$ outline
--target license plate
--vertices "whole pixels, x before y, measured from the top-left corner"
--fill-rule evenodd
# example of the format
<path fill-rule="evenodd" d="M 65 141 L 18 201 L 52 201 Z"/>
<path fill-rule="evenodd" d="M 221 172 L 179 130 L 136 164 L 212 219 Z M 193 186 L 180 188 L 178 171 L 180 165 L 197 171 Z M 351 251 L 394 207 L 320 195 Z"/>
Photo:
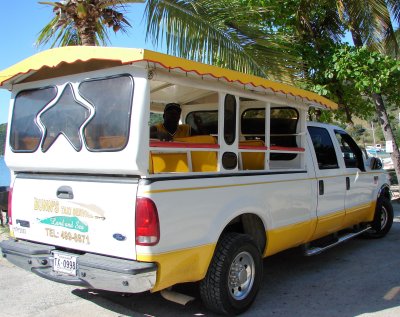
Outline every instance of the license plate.
<path fill-rule="evenodd" d="M 76 276 L 77 266 L 77 256 L 66 253 L 55 251 L 53 251 L 53 270 L 56 272 L 74 276 Z"/>

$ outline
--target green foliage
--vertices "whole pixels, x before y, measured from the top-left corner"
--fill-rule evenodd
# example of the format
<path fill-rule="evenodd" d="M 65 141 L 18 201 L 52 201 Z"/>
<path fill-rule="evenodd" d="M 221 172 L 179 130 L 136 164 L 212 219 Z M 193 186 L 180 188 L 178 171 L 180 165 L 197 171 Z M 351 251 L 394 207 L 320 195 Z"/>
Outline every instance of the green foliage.
<path fill-rule="evenodd" d="M 358 124 L 357 124 L 352 127 L 347 127 L 346 131 L 353 137 L 358 144 L 362 144 L 363 143 L 364 135 L 366 131 L 366 130 L 362 125 Z"/>
<path fill-rule="evenodd" d="M 5 122 L 4 124 L 0 124 L 0 156 L 4 155 L 5 146 L 6 138 L 7 125 Z"/>
<path fill-rule="evenodd" d="M 323 113 L 316 118 L 319 121 L 330 122 L 334 121 L 344 122 L 352 124 L 352 117 L 357 116 L 361 118 L 365 118 L 371 116 L 374 109 L 372 104 L 363 98 L 353 85 L 346 85 L 346 83 L 334 76 L 330 77 L 326 76 L 326 71 L 331 66 L 330 61 L 340 44 L 345 28 L 341 20 L 336 7 L 332 1 L 321 1 L 299 0 L 295 11 L 295 19 L 290 18 L 286 19 L 292 24 L 292 29 L 288 28 L 288 24 L 285 24 L 285 30 L 289 32 L 297 38 L 297 49 L 303 61 L 303 71 L 299 81 L 297 79 L 297 85 L 304 89 L 313 91 L 334 101 L 339 105 L 338 110 L 333 113 L 335 115 Z"/>
<path fill-rule="evenodd" d="M 163 122 L 163 115 L 159 113 L 150 113 L 150 121 L 149 125 L 152 126 L 158 123 Z"/>
<path fill-rule="evenodd" d="M 385 95 L 386 104 L 394 106 L 399 104 L 400 100 L 398 89 L 400 82 L 400 62 L 376 52 L 369 51 L 367 48 L 357 48 L 346 45 L 336 47 L 333 53 L 327 61 L 326 70 L 324 75 L 328 83 L 320 89 L 325 89 L 336 92 L 336 96 L 329 96 L 339 104 L 339 109 L 335 116 L 337 120 L 346 121 L 346 116 L 348 111 L 360 118 L 365 120 L 369 120 L 374 116 L 375 108 L 371 98 L 373 93 Z M 340 96 L 341 100 L 336 97 Z"/>
<path fill-rule="evenodd" d="M 398 94 L 397 89 L 400 83 L 400 62 L 376 52 L 369 51 L 365 48 L 358 48 L 347 46 L 340 47 L 332 58 L 332 68 L 328 69 L 326 73 L 329 78 L 336 76 L 340 79 L 346 81 L 351 82 L 358 91 L 365 95 L 370 95 L 371 93 L 382 94 L 390 98 L 394 101 L 398 101 Z"/>

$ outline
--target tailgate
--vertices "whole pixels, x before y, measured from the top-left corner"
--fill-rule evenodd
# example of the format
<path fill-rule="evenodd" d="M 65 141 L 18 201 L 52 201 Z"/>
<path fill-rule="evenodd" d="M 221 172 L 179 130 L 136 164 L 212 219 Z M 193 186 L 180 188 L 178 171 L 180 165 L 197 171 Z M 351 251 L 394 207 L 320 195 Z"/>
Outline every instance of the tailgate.
<path fill-rule="evenodd" d="M 136 259 L 135 241 L 135 209 L 138 180 L 134 178 L 86 176 L 50 176 L 19 174 L 14 181 L 12 200 L 12 227 L 15 237 L 72 249 L 131 259 Z"/>

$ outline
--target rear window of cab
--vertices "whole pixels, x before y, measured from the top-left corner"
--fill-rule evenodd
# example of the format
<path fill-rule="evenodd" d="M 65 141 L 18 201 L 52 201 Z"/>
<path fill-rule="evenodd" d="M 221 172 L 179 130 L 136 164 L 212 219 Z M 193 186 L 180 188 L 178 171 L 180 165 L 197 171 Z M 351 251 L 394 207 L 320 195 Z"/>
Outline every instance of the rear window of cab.
<path fill-rule="evenodd" d="M 129 75 L 118 75 L 109 77 L 99 78 L 82 81 L 79 85 L 68 83 L 63 85 L 24 90 L 18 93 L 15 98 L 10 131 L 10 145 L 13 152 L 34 152 L 39 149 L 43 152 L 47 152 L 59 137 L 64 137 L 76 151 L 80 151 L 84 145 L 90 151 L 119 151 L 125 148 L 128 142 L 134 86 L 134 79 Z"/>

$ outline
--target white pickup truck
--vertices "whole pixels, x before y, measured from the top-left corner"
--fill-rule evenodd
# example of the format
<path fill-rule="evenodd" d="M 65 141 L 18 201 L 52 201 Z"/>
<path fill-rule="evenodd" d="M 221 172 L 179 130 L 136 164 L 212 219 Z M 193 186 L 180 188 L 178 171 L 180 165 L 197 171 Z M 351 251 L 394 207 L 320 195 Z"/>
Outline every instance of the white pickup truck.
<path fill-rule="evenodd" d="M 393 219 L 389 186 L 378 159 L 365 157 L 353 139 L 339 127 L 318 123 L 307 123 L 308 108 L 335 109 L 336 104 L 316 94 L 276 82 L 145 50 L 92 47 L 66 47 L 42 52 L 0 73 L 0 87 L 12 90 L 5 160 L 12 172 L 8 212 L 12 238 L 0 244 L 2 255 L 16 265 L 53 281 L 85 287 L 129 293 L 164 290 L 178 283 L 198 281 L 203 302 L 211 310 L 225 314 L 236 314 L 247 310 L 255 298 L 262 280 L 263 258 L 287 249 L 302 246 L 306 255 L 317 254 L 354 236 L 381 238 L 389 232 Z M 150 138 L 150 126 L 161 120 L 164 107 L 169 102 L 179 103 L 181 122 L 191 134 L 178 137 L 172 134 L 169 141 Z"/>

